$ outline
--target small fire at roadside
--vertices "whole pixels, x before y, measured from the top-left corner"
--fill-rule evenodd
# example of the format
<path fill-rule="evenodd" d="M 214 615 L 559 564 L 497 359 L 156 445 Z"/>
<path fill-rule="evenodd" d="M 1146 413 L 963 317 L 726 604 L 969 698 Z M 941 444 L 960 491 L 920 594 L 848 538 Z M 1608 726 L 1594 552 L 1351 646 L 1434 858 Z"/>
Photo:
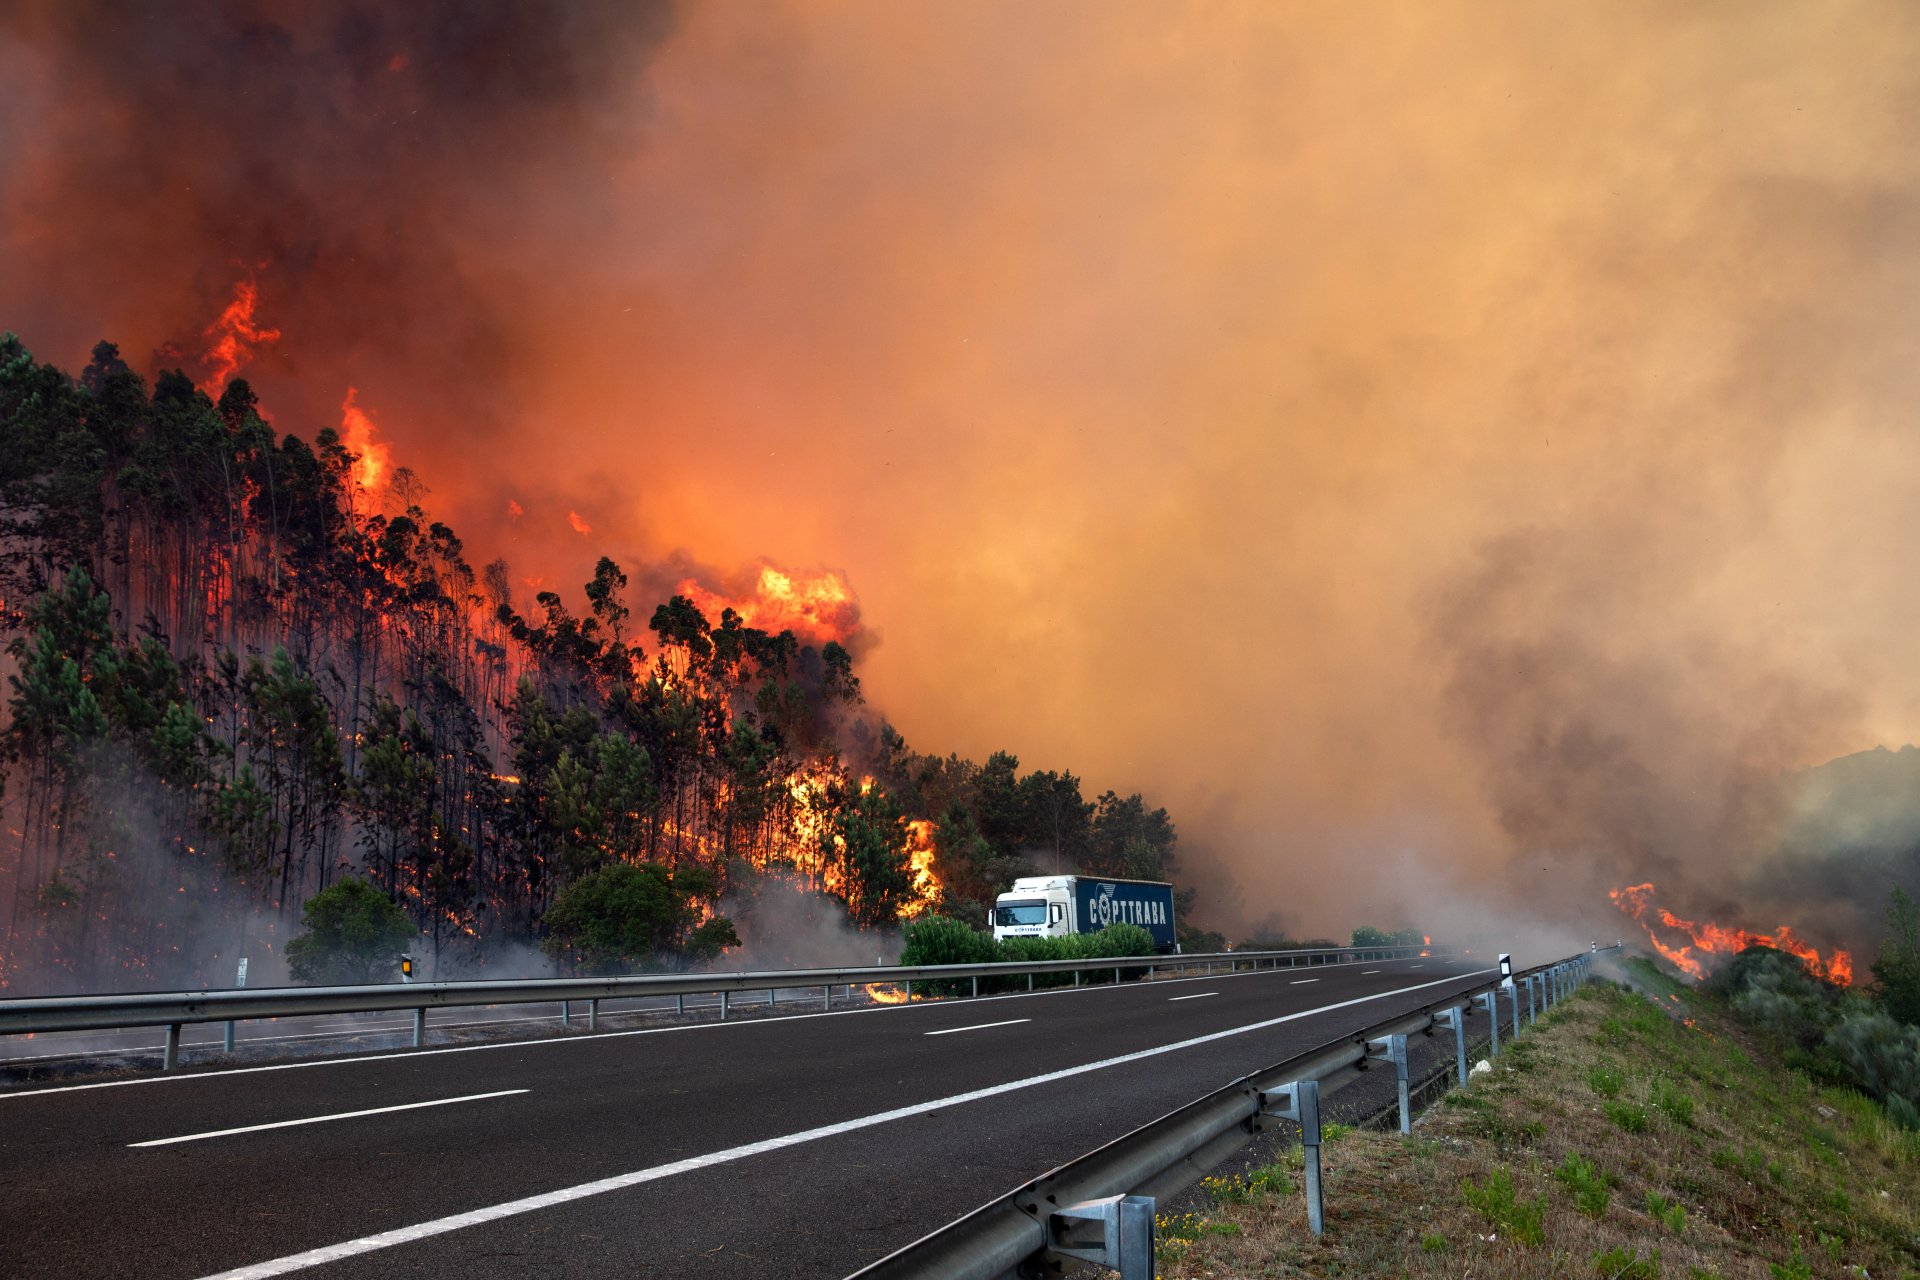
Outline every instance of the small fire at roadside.
<path fill-rule="evenodd" d="M 1652 946 L 1664 958 L 1697 981 L 1707 973 L 1706 956 L 1729 957 L 1755 944 L 1797 956 L 1817 978 L 1842 986 L 1851 986 L 1853 979 L 1853 961 L 1849 951 L 1833 949 L 1824 958 L 1817 949 L 1799 939 L 1790 927 L 1783 924 L 1767 935 L 1744 929 L 1686 919 L 1653 904 L 1654 884 L 1647 882 L 1611 890 L 1609 896 L 1619 908 L 1642 926 Z M 1662 939 L 1659 929 L 1686 937 L 1684 942 Z"/>

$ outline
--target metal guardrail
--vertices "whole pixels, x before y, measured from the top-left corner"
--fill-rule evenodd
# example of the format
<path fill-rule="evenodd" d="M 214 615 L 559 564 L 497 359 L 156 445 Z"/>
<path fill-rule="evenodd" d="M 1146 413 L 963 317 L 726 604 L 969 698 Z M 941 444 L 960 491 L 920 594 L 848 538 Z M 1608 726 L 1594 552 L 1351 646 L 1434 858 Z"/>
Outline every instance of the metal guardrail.
<path fill-rule="evenodd" d="M 227 1051 L 233 1049 L 232 1022 L 329 1014 L 412 1010 L 414 1046 L 424 1044 L 429 1009 L 559 1002 L 570 1025 L 573 1002 L 589 1004 L 589 1027 L 597 1029 L 602 999 L 674 996 L 698 995 L 719 994 L 722 1020 L 733 993 L 766 991 L 772 1004 L 781 990 L 820 989 L 823 1008 L 832 1009 L 834 989 L 892 985 L 911 995 L 914 982 L 947 984 L 970 980 L 974 996 L 980 994 L 980 981 L 1025 977 L 1056 975 L 1112 972 L 1117 982 L 1124 972 L 1240 970 L 1397 959 L 1446 950 L 1426 947 L 1348 947 L 1292 950 L 933 966 L 878 966 L 835 969 L 699 973 L 592 978 L 403 983 L 353 986 L 245 989 L 93 995 L 0 1000 L 0 1035 L 166 1026 L 163 1069 L 171 1071 L 179 1065 L 179 1032 L 184 1024 L 228 1022 Z"/>
<path fill-rule="evenodd" d="M 1124 1280 L 1150 1280 L 1154 1274 L 1154 1205 L 1194 1182 L 1226 1156 L 1282 1119 L 1301 1126 L 1309 1226 L 1316 1236 L 1324 1231 L 1324 1190 L 1320 1179 L 1321 1098 L 1356 1079 L 1375 1061 L 1393 1066 L 1398 1086 L 1400 1132 L 1410 1132 L 1407 1037 L 1442 1030 L 1453 1032 L 1458 1082 L 1468 1080 L 1468 1018 L 1483 1010 L 1488 1015 L 1492 1054 L 1498 1055 L 1503 994 L 1515 1038 L 1522 1030 L 1522 991 L 1527 1026 L 1587 980 L 1592 961 L 1603 949 L 1598 949 L 1507 977 L 1503 974 L 1409 1014 L 1384 1021 L 1254 1073 L 1134 1131 L 1011 1192 L 858 1272 L 850 1280 L 998 1280 L 1002 1277 L 1056 1274 L 1073 1262 L 1092 1262 L 1120 1272 Z"/>

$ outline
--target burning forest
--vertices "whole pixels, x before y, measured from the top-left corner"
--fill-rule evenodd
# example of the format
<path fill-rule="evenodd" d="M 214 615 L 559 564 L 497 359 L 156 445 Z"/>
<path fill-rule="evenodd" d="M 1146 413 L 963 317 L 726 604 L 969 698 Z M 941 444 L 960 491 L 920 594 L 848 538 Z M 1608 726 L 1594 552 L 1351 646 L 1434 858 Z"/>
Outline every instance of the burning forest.
<path fill-rule="evenodd" d="M 1174 826 L 1137 796 L 1085 799 L 1073 774 L 1026 773 L 1004 753 L 984 763 L 918 755 L 865 704 L 854 656 L 866 642 L 852 588 L 840 574 L 759 567 L 736 593 L 688 577 L 668 599 L 635 613 L 626 572 L 602 556 L 575 612 L 557 590 L 520 591 L 504 560 L 473 567 L 460 537 L 424 507 L 425 481 L 394 460 L 370 408 L 349 389 L 339 422 L 306 438 L 277 431 L 239 371 L 252 347 L 280 336 L 252 320 L 258 288 L 248 279 L 207 336 L 203 378 L 163 370 L 150 386 L 105 342 L 77 378 L 37 361 L 12 335 L 0 345 L 1 621 L 11 661 L 1 879 L 0 983 L 16 990 L 219 981 L 236 953 L 277 951 L 307 897 L 357 875 L 402 905 L 443 976 L 539 943 L 548 911 L 566 888 L 615 865 L 652 867 L 681 899 L 654 936 L 655 963 L 692 963 L 740 940 L 715 911 L 777 879 L 837 902 L 852 929 L 885 929 L 934 909 L 977 920 L 1003 884 L 1039 856 L 1107 873 L 1163 875 L 1174 865 Z"/>
<path fill-rule="evenodd" d="M 605 865 L 665 867 L 685 894 L 660 945 L 679 964 L 709 920 L 732 919 L 759 955 L 791 885 L 865 929 L 936 911 L 967 916 L 1020 868 L 1177 876 L 1235 938 L 1319 935 L 1385 922 L 1537 955 L 1615 934 L 1624 905 L 1683 970 L 1763 939 L 1835 975 L 1873 962 L 1889 889 L 1920 890 L 1920 753 L 1848 754 L 1915 739 L 1920 463 L 1909 430 L 1920 170 L 1908 162 L 1920 21 L 1897 4 L 1768 17 L 1605 7 L 1486 23 L 1469 5 L 1400 6 L 1390 22 L 1314 17 L 1286 6 L 721 5 L 530 0 L 503 3 L 18 0 L 0 8 L 0 327 L 18 332 L 0 376 L 0 612 L 11 647 L 0 859 L 0 981 L 106 985 L 230 979 L 237 951 L 278 955 L 301 901 L 353 873 L 398 900 L 447 968 L 537 946 L 556 898 Z"/>

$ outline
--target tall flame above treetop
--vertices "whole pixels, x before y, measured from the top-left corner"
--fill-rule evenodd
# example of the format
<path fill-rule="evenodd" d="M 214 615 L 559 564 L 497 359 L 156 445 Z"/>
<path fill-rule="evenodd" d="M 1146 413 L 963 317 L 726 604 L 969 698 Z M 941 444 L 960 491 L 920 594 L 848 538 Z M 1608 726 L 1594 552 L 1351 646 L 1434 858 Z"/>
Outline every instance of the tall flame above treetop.
<path fill-rule="evenodd" d="M 732 595 L 714 591 L 689 578 L 677 587 L 678 594 L 688 597 L 708 618 L 719 619 L 724 609 L 733 609 L 744 625 L 773 633 L 788 630 L 807 643 L 845 642 L 859 630 L 859 607 L 845 575 L 833 570 L 791 570 L 763 564 L 749 591 Z"/>
<path fill-rule="evenodd" d="M 1756 944 L 1798 956 L 1815 976 L 1842 986 L 1852 985 L 1853 964 L 1850 952 L 1834 949 L 1823 959 L 1819 951 L 1796 937 L 1791 927 L 1782 924 L 1771 934 L 1756 933 L 1740 928 L 1686 919 L 1653 904 L 1654 884 L 1648 882 L 1610 890 L 1610 898 L 1643 928 L 1657 953 L 1696 980 L 1705 975 L 1704 955 L 1730 956 Z M 1669 942 L 1661 937 L 1656 927 L 1685 936 L 1686 942 Z"/>
<path fill-rule="evenodd" d="M 390 446 L 374 440 L 375 423 L 370 413 L 357 403 L 357 388 L 349 387 L 342 409 L 341 435 L 346 448 L 355 456 L 352 471 L 353 482 L 363 491 L 372 492 L 380 488 L 387 480 L 391 467 Z"/>
<path fill-rule="evenodd" d="M 259 325 L 254 318 L 259 301 L 259 288 L 255 279 L 250 276 L 236 283 L 233 297 L 202 336 L 214 340 L 202 358 L 210 371 L 199 386 L 211 396 L 218 397 L 238 369 L 253 357 L 259 347 L 278 341 L 282 332 Z"/>

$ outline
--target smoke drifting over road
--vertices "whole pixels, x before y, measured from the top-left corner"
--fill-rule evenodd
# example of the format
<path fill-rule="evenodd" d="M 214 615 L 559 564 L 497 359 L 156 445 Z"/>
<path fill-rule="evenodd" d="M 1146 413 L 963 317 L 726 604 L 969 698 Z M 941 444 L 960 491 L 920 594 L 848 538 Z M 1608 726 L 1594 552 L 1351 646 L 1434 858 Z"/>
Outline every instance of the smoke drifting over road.
<path fill-rule="evenodd" d="M 552 583 L 577 583 L 603 547 L 632 565 L 792 563 L 843 566 L 885 642 L 862 665 L 867 693 L 915 742 L 1080 769 L 1096 788 L 1144 789 L 1179 817 L 1189 863 L 1213 868 L 1213 902 L 1317 932 L 1423 911 L 1392 871 L 1411 856 L 1470 896 L 1501 894 L 1617 932 L 1606 887 L 1653 878 L 1677 905 L 1766 927 L 1807 888 L 1788 871 L 1745 878 L 1784 820 L 1780 773 L 1915 732 L 1920 460 L 1911 449 L 1920 266 L 1920 156 L 1909 143 L 1920 70 L 1920 13 L 1900 4 L 1723 9 L 1446 4 L 1310 9 L 1159 4 L 591 7 L 581 5 L 17 6 L 0 23 L 0 72 L 15 96 L 0 126 L 0 318 L 41 355 L 77 368 L 100 335 L 141 353 L 195 338 L 249 274 L 260 283 L 259 324 L 282 332 L 246 369 L 290 431 L 335 423 L 349 385 L 475 549 Z M 1860 926 L 1839 906 L 1798 928 Z"/>

